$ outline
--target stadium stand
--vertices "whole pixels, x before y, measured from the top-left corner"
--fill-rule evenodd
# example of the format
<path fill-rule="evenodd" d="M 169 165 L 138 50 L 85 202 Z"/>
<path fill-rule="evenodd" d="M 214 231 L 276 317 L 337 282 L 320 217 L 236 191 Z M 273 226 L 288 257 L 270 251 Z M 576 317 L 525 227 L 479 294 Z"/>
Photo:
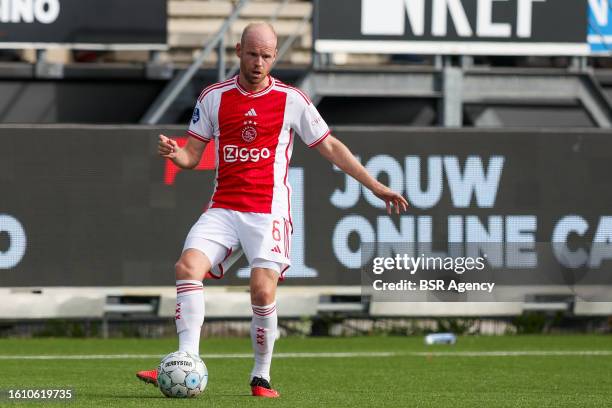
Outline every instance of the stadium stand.
<path fill-rule="evenodd" d="M 297 33 L 299 36 L 294 43 L 292 51 L 283 62 L 295 64 L 310 64 L 312 38 L 310 24 L 302 24 L 303 18 L 309 18 L 312 11 L 312 5 L 310 1 L 294 0 L 290 1 L 284 0 L 271 1 L 267 0 L 257 0 L 248 3 L 241 12 L 239 17 L 232 25 L 224 37 L 225 53 L 227 58 L 233 63 L 236 59 L 234 53 L 234 44 L 239 41 L 241 31 L 249 22 L 261 20 L 273 20 L 275 29 L 279 37 L 280 43 Z M 168 20 L 169 46 L 168 59 L 174 62 L 189 64 L 201 49 L 202 45 L 217 32 L 234 9 L 235 3 L 229 0 L 221 1 L 217 0 L 205 1 L 183 0 L 173 0 L 168 3 L 169 21 Z M 215 53 L 208 62 L 216 63 L 217 57 Z"/>

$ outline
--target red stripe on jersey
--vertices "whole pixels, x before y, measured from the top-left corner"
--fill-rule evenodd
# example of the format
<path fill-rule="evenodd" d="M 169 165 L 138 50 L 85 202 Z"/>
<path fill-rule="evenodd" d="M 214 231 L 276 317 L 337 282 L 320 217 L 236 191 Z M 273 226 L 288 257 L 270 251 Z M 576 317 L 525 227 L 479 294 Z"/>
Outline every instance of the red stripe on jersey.
<path fill-rule="evenodd" d="M 287 93 L 273 90 L 256 98 L 245 96 L 236 87 L 222 92 L 218 111 L 219 123 L 218 154 L 219 158 L 216 190 L 212 199 L 212 208 L 223 208 L 246 212 L 271 213 L 274 189 L 274 167 L 276 150 L 283 127 Z M 256 112 L 256 116 L 245 116 L 252 108 Z"/>
<path fill-rule="evenodd" d="M 320 143 L 326 138 L 330 135 L 331 131 L 329 129 L 324 135 L 319 138 L 314 142 L 308 145 L 309 148 L 312 148 L 316 146 Z"/>
<path fill-rule="evenodd" d="M 288 249 L 288 234 L 287 221 L 285 220 L 283 220 L 284 228 L 284 251 L 285 257 L 289 258 Z"/>
<path fill-rule="evenodd" d="M 235 75 L 234 77 L 226 79 L 226 80 L 214 83 L 208 86 L 203 89 L 200 95 L 200 97 L 205 93 L 213 89 L 211 88 L 216 88 L 222 86 L 230 84 L 234 79 L 235 81 Z"/>
<path fill-rule="evenodd" d="M 255 92 L 251 92 L 247 90 L 240 84 L 239 80 L 239 76 L 235 76 L 235 83 L 237 87 L 245 96 L 252 97 L 257 97 L 264 94 L 270 90 L 275 84 L 275 80 L 270 76 L 268 76 L 269 82 L 268 86 L 262 90 Z"/>
<path fill-rule="evenodd" d="M 307 103 L 310 104 L 312 103 L 306 94 L 304 93 L 299 89 L 298 88 L 287 85 L 286 84 L 277 82 L 277 85 L 282 88 L 294 90 L 294 91 L 298 92 Z"/>
<path fill-rule="evenodd" d="M 289 151 L 293 142 L 293 129 L 291 129 L 290 134 L 289 141 L 287 145 L 285 154 L 286 162 L 286 166 L 284 180 L 284 184 L 286 188 L 287 192 L 288 215 L 292 230 L 293 232 L 293 227 L 291 215 L 291 207 L 290 192 L 289 187 L 287 182 L 289 169 Z"/>
<path fill-rule="evenodd" d="M 187 132 L 189 136 L 191 136 L 201 141 L 206 142 L 210 142 L 211 139 L 198 134 L 190 130 L 187 131 Z"/>
<path fill-rule="evenodd" d="M 286 257 L 289 258 L 291 253 L 291 234 L 289 221 L 285 220 L 285 226 L 287 239 L 286 237 Z"/>
<path fill-rule="evenodd" d="M 206 95 L 212 91 L 213 90 L 218 89 L 231 84 L 235 79 L 235 77 L 233 77 L 225 81 L 216 83 L 211 85 L 207 87 L 203 90 L 198 98 L 198 101 L 202 101 Z"/>
<path fill-rule="evenodd" d="M 201 101 L 205 95 L 206 94 L 211 90 L 219 88 L 223 86 L 229 85 L 234 78 L 231 78 L 225 81 L 215 83 L 204 88 L 200 94 L 198 98 L 199 101 Z"/>

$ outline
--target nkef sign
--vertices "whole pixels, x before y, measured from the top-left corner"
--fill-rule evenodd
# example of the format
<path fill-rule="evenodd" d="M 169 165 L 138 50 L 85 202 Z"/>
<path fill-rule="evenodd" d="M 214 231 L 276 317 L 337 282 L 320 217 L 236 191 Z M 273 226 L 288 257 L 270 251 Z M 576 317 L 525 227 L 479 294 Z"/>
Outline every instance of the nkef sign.
<path fill-rule="evenodd" d="M 409 54 L 519 55 L 586 55 L 589 51 L 586 43 L 587 5 L 579 0 L 559 1 L 545 0 L 337 0 L 335 1 L 317 1 L 315 16 L 315 49 L 319 52 L 343 52 Z"/>

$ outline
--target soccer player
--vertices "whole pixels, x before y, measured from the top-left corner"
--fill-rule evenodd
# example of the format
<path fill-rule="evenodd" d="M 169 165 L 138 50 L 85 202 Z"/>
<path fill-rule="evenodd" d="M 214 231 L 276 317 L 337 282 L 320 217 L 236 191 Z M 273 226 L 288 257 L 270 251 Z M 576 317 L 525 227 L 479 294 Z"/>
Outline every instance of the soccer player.
<path fill-rule="evenodd" d="M 241 247 L 251 267 L 250 292 L 253 314 L 251 332 L 254 360 L 250 383 L 252 395 L 275 398 L 280 394 L 270 386 L 270 368 L 277 327 L 275 296 L 278 281 L 291 263 L 289 258 L 292 227 L 288 173 L 295 135 L 339 168 L 356 179 L 386 203 L 388 213 L 406 211 L 408 204 L 404 197 L 379 182 L 369 174 L 344 144 L 332 136 L 327 125 L 307 96 L 299 90 L 283 83 L 269 75 L 277 54 L 277 38 L 272 26 L 266 23 L 252 23 L 245 28 L 235 50 L 241 63 L 238 76 L 205 88 L 198 98 L 188 132 L 190 136 L 185 146 L 180 148 L 174 140 L 160 134 L 158 148 L 160 156 L 171 160 L 181 168 L 190 169 L 196 167 L 208 142 L 216 140 L 217 170 L 214 192 L 208 207 L 188 233 L 181 256 L 175 266 L 177 297 L 175 320 L 179 339 L 179 350 L 199 355 L 200 335 L 205 313 L 203 278 L 222 278 L 224 261 Z M 157 384 L 156 370 L 137 372 L 138 379 Z"/>

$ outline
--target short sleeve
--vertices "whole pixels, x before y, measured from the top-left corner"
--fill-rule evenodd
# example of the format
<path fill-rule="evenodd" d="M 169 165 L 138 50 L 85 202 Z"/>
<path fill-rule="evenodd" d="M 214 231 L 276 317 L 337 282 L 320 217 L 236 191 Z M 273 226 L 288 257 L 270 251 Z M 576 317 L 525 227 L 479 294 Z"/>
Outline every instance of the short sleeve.
<path fill-rule="evenodd" d="M 213 133 L 212 124 L 207 110 L 202 102 L 197 101 L 190 121 L 188 133 L 191 136 L 204 142 L 208 142 L 211 140 Z"/>
<path fill-rule="evenodd" d="M 297 119 L 295 126 L 295 130 L 299 135 L 304 143 L 310 147 L 314 147 L 324 140 L 330 133 L 329 127 L 328 126 L 316 108 L 311 102 L 300 96 L 296 98 L 298 100 Z"/>

